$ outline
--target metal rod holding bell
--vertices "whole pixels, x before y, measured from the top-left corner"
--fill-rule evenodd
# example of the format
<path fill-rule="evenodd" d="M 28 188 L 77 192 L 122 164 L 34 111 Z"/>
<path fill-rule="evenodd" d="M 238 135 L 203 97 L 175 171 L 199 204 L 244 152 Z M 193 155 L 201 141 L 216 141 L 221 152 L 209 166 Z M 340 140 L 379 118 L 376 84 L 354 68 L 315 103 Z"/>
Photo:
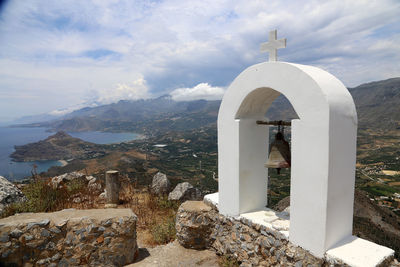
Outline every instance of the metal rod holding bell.
<path fill-rule="evenodd" d="M 287 126 L 291 126 L 291 122 L 281 121 L 264 121 L 258 120 L 255 122 L 259 125 L 274 125 L 278 126 L 280 125 Z"/>

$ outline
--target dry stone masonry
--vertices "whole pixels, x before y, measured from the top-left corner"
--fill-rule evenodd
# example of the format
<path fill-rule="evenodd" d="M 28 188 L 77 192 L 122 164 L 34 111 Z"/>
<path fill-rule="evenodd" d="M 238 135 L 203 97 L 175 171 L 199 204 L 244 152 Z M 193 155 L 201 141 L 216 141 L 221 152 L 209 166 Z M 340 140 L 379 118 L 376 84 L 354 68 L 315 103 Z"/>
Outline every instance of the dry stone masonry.
<path fill-rule="evenodd" d="M 256 223 L 243 217 L 232 217 L 219 214 L 217 207 L 210 202 L 205 203 L 201 201 L 187 201 L 181 205 L 178 211 L 176 223 L 177 235 L 177 239 L 181 245 L 187 248 L 200 249 L 212 248 L 217 254 L 228 256 L 234 258 L 241 263 L 241 266 L 294 266 L 298 267 L 303 266 L 349 266 L 335 259 L 318 258 L 314 256 L 306 250 L 290 242 L 284 230 L 280 230 Z M 393 259 L 391 258 L 381 264 L 381 266 L 399 266 L 389 262 Z"/>
<path fill-rule="evenodd" d="M 5 218 L 0 220 L 0 262 L 13 266 L 69 266 L 76 266 L 80 265 L 93 266 L 122 266 L 133 262 L 137 253 L 136 232 L 137 216 L 129 209 L 114 209 L 78 210 L 70 209 L 52 213 L 24 213 Z"/>

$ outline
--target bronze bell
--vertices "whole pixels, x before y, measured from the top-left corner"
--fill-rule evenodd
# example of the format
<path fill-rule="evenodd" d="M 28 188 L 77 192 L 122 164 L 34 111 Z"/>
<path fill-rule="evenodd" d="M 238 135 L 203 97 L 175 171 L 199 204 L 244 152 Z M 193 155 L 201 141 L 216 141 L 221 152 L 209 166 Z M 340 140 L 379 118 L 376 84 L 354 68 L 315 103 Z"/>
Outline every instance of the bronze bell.
<path fill-rule="evenodd" d="M 284 138 L 284 136 L 279 127 L 278 133 L 275 135 L 275 139 L 271 144 L 269 150 L 269 156 L 267 162 L 265 163 L 265 167 L 268 168 L 275 168 L 277 169 L 277 173 L 280 174 L 281 167 L 282 168 L 290 168 L 291 164 L 291 154 L 289 144 Z"/>

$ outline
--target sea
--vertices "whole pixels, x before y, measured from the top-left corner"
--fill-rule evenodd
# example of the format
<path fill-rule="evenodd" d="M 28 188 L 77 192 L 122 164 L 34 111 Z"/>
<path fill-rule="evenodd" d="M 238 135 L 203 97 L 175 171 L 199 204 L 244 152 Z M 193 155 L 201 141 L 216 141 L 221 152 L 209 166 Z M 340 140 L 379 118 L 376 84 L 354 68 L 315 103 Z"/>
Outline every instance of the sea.
<path fill-rule="evenodd" d="M 24 128 L 4 127 L 0 127 L 0 175 L 11 181 L 16 181 L 21 180 L 31 175 L 33 165 L 36 164 L 38 173 L 46 171 L 53 166 L 61 166 L 63 162 L 59 161 L 50 160 L 44 161 L 22 162 L 15 162 L 8 156 L 15 151 L 14 146 L 17 145 L 23 145 L 45 139 L 49 136 L 54 134 L 54 132 L 48 132 L 46 128 Z M 89 142 L 100 144 L 107 144 L 118 143 L 138 139 L 141 135 L 134 133 L 115 133 L 91 131 L 89 132 L 68 132 L 71 136 L 76 137 Z"/>

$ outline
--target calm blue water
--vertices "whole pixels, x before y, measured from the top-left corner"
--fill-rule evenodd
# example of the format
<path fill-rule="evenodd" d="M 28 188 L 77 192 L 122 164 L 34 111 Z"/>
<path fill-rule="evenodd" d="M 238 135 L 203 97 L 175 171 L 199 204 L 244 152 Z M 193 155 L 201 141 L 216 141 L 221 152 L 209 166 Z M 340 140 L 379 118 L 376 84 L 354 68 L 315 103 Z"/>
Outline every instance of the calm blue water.
<path fill-rule="evenodd" d="M 33 164 L 38 166 L 37 170 L 39 173 L 47 170 L 52 166 L 58 166 L 62 164 L 57 161 L 46 161 L 24 162 L 14 162 L 8 157 L 14 150 L 14 145 L 22 145 L 42 140 L 55 133 L 46 132 L 46 128 L 14 128 L 0 127 L 0 176 L 3 176 L 10 180 L 19 180 L 27 176 L 30 176 Z M 136 139 L 140 136 L 134 133 L 116 133 L 94 132 L 80 132 L 78 133 L 68 133 L 72 136 L 77 137 L 83 140 L 95 143 L 102 144 L 118 143 Z"/>

